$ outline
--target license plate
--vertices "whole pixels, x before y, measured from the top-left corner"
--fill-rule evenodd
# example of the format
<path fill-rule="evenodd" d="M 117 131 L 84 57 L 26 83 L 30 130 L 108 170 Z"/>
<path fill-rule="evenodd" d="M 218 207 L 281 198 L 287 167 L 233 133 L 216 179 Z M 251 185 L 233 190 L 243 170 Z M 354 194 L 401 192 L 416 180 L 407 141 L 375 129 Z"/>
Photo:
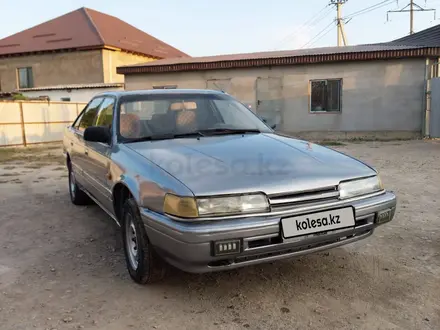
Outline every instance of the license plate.
<path fill-rule="evenodd" d="M 344 208 L 326 211 L 287 218 L 281 220 L 283 235 L 286 238 L 305 235 L 322 232 L 325 232 L 342 228 L 353 227 L 355 224 L 353 209 L 348 207 Z"/>

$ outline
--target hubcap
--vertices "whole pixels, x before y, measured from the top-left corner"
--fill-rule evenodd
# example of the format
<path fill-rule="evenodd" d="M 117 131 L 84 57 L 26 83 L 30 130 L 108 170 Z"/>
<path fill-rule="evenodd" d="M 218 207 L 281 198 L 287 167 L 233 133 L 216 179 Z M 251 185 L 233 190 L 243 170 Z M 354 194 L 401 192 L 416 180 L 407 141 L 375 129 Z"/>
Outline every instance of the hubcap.
<path fill-rule="evenodd" d="M 138 265 L 138 245 L 137 234 L 135 226 L 133 222 L 133 220 L 132 215 L 128 213 L 126 216 L 125 222 L 126 226 L 126 245 L 128 257 L 131 267 L 135 270 L 137 269 Z"/>
<path fill-rule="evenodd" d="M 75 198 L 75 177 L 72 169 L 70 172 L 70 191 L 72 198 Z"/>

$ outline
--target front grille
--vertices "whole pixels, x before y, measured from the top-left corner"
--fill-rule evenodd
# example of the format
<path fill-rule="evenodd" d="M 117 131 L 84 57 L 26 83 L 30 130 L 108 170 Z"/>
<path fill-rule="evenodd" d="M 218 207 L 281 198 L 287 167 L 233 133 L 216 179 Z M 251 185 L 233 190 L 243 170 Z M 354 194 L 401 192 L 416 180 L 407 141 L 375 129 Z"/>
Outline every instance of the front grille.
<path fill-rule="evenodd" d="M 339 192 L 337 186 L 333 186 L 326 188 L 317 190 L 298 192 L 300 193 L 292 193 L 273 195 L 269 195 L 269 200 L 271 208 L 274 211 L 297 207 L 299 206 L 308 205 L 318 204 L 324 202 L 337 201 L 339 197 Z"/>

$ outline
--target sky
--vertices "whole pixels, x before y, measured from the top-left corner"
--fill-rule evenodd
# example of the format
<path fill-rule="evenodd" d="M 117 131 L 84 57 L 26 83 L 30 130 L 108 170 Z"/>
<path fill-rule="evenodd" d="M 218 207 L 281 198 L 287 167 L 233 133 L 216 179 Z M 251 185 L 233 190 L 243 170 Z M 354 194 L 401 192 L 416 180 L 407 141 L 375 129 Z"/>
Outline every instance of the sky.
<path fill-rule="evenodd" d="M 0 0 L 0 39 L 82 7 L 86 7 L 115 16 L 181 50 L 192 56 L 199 56 L 277 50 L 335 46 L 337 41 L 337 31 L 334 21 L 337 12 L 333 6 L 328 6 L 329 0 L 227 0 L 220 1 L 206 0 L 40 0 L 24 0 L 4 1 Z M 348 0 L 342 9 L 343 16 L 352 17 L 345 27 L 348 45 L 389 41 L 409 34 L 409 13 L 390 14 L 387 22 L 387 11 L 400 9 L 406 6 L 410 0 Z M 440 23 L 440 20 L 434 20 L 434 12 L 415 12 L 415 32 Z M 440 0 L 415 0 L 423 8 L 434 8 L 440 10 Z M 383 7 L 373 7 L 371 11 L 366 11 L 355 15 L 351 15 L 381 2 Z"/>

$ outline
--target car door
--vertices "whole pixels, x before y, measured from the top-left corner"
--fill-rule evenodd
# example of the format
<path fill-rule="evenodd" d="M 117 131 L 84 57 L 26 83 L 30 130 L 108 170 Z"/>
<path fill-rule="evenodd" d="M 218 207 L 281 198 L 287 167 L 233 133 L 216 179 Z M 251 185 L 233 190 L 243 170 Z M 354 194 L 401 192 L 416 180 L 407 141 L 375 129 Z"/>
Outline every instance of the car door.
<path fill-rule="evenodd" d="M 73 137 L 71 141 L 71 151 L 70 156 L 73 169 L 75 173 L 75 177 L 82 187 L 89 191 L 92 187 L 88 179 L 85 174 L 85 170 L 88 165 L 87 151 L 83 137 L 84 131 L 87 127 L 92 126 L 100 106 L 104 99 L 103 97 L 98 97 L 93 99 L 92 99 L 80 115 L 71 129 L 73 133 Z"/>
<path fill-rule="evenodd" d="M 87 159 L 87 164 L 84 169 L 86 177 L 92 185 L 91 192 L 100 204 L 109 212 L 113 213 L 113 205 L 111 187 L 111 182 L 109 174 L 111 149 L 111 141 L 107 143 L 85 141 L 85 155 Z M 98 112 L 93 123 L 93 126 L 104 126 L 112 130 L 112 124 L 115 101 L 115 97 L 105 97 L 99 108 Z"/>

